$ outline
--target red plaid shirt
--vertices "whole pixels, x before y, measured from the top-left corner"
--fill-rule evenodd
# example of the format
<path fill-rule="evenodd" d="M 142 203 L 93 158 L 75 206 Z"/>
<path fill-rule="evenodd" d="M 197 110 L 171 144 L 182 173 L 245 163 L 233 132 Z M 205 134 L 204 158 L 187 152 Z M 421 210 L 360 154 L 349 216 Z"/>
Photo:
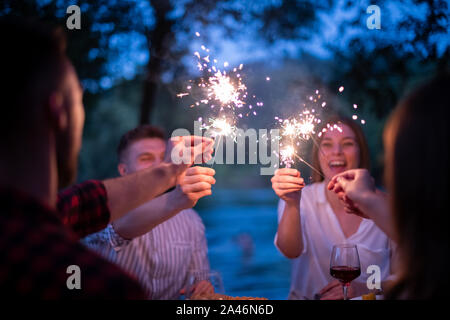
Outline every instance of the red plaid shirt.
<path fill-rule="evenodd" d="M 24 297 L 50 299 L 67 298 L 92 298 L 145 299 L 145 295 L 139 285 L 120 269 L 84 247 L 78 240 L 85 235 L 98 231 L 106 227 L 110 219 L 106 191 L 102 183 L 97 181 L 88 181 L 62 191 L 58 197 L 58 213 L 24 194 L 10 190 L 0 190 L 0 296 L 11 297 Z M 68 289 L 67 280 L 73 275 L 66 270 L 71 265 L 79 266 L 81 273 L 81 289 Z"/>

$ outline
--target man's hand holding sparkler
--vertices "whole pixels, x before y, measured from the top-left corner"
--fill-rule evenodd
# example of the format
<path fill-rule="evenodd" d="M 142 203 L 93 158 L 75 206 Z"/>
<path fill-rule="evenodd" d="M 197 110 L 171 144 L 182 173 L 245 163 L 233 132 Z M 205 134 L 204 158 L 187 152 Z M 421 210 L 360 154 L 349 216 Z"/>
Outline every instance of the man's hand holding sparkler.
<path fill-rule="evenodd" d="M 182 210 L 193 207 L 201 197 L 211 194 L 211 184 L 215 183 L 214 177 L 214 170 L 207 168 L 190 167 L 195 163 L 210 161 L 214 143 L 213 139 L 197 136 L 183 136 L 170 139 L 167 146 L 163 163 L 143 169 L 119 178 L 104 180 L 105 186 L 110 197 L 108 203 L 113 218 L 115 231 L 125 239 L 131 239 L 143 235 Z M 177 187 L 170 192 L 163 193 L 173 186 Z"/>
<path fill-rule="evenodd" d="M 173 166 L 176 179 L 195 163 L 199 164 L 204 163 L 212 159 L 213 148 L 214 146 L 214 140 L 210 138 L 198 136 L 180 136 L 176 137 L 172 137 L 168 142 L 164 159 L 164 162 Z"/>
<path fill-rule="evenodd" d="M 275 171 L 275 175 L 271 178 L 272 187 L 275 192 L 281 199 L 285 201 L 287 205 L 294 205 L 299 206 L 301 193 L 301 189 L 305 186 L 304 180 L 298 170 L 290 168 L 282 168 Z"/>

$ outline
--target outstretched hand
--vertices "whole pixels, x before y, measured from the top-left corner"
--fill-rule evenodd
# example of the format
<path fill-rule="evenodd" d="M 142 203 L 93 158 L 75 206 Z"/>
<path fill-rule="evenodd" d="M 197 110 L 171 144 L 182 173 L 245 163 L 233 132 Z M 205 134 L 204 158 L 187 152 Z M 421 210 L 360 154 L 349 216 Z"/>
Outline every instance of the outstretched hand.
<path fill-rule="evenodd" d="M 300 200 L 300 193 L 301 189 L 305 186 L 304 180 L 298 170 L 290 168 L 282 168 L 276 170 L 274 175 L 271 179 L 273 189 L 278 196 L 287 203 L 299 204 Z"/>
<path fill-rule="evenodd" d="M 210 138 L 198 136 L 178 136 L 170 138 L 167 144 L 164 160 L 165 163 L 170 163 L 175 165 L 177 176 L 193 165 L 194 163 L 199 164 L 204 163 L 212 159 L 212 156 L 214 144 L 214 140 Z"/>
<path fill-rule="evenodd" d="M 364 207 L 364 201 L 367 195 L 376 193 L 375 183 L 368 170 L 364 169 L 354 169 L 343 172 L 337 175 L 332 178 L 328 185 L 328 189 L 336 193 L 341 201 L 343 202 L 346 212 L 358 215 L 364 218 L 368 218 L 368 216 L 363 212 L 362 207 Z"/>

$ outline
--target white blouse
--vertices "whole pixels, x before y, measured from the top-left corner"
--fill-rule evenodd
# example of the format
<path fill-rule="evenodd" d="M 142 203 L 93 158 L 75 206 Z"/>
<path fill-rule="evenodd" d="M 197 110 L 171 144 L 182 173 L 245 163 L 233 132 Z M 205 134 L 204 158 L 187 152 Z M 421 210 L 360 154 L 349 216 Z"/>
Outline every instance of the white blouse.
<path fill-rule="evenodd" d="M 391 241 L 371 220 L 363 219 L 356 233 L 346 239 L 338 220 L 325 196 L 325 182 L 308 185 L 303 189 L 300 204 L 301 225 L 304 245 L 303 252 L 299 257 L 292 260 L 291 288 L 288 299 L 314 299 L 314 295 L 334 279 L 330 274 L 330 259 L 333 245 L 343 243 L 352 243 L 357 245 L 361 267 L 361 276 L 354 281 L 366 283 L 367 279 L 371 274 L 366 273 L 368 265 L 378 265 L 381 270 L 381 281 L 385 280 L 390 274 Z M 278 222 L 281 221 L 285 205 L 281 199 L 278 208 Z M 276 247 L 277 234 L 274 239 Z"/>

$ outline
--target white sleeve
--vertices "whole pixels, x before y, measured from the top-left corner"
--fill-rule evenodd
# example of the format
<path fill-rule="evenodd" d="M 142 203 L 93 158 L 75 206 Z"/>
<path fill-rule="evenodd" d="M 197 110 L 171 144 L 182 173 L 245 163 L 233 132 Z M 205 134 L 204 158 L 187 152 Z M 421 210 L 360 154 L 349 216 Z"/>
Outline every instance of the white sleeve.
<path fill-rule="evenodd" d="M 90 235 L 82 239 L 82 243 L 91 249 L 96 250 L 94 251 L 102 252 L 107 246 L 111 248 L 115 251 L 119 251 L 123 248 L 130 243 L 131 240 L 124 239 L 115 231 L 112 224 L 108 224 L 106 228 L 96 233 Z"/>

